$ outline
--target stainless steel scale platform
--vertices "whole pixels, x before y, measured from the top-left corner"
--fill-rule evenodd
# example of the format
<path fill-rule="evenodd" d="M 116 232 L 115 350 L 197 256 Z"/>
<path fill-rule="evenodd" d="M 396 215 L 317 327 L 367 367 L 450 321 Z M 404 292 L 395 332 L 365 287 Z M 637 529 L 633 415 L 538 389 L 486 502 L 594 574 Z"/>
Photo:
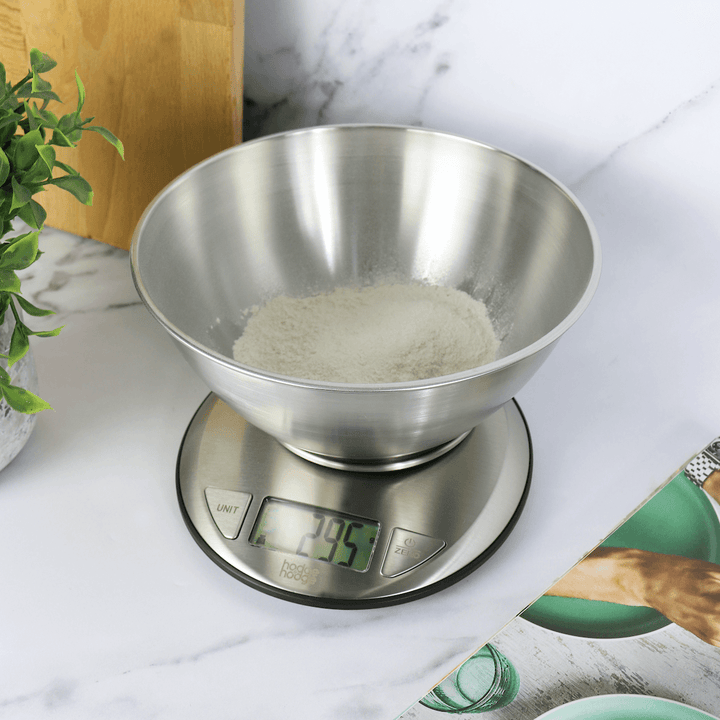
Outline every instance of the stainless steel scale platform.
<path fill-rule="evenodd" d="M 333 608 L 365 608 L 398 604 L 434 593 L 465 577 L 489 558 L 507 537 L 519 517 L 528 492 L 532 468 L 532 450 L 529 432 L 520 408 L 514 400 L 503 406 L 445 454 L 411 469 L 377 473 L 326 468 L 292 453 L 275 439 L 250 424 L 212 393 L 206 398 L 192 420 L 181 445 L 177 467 L 177 491 L 183 515 L 191 534 L 208 556 L 237 579 L 268 594 L 298 603 Z"/>

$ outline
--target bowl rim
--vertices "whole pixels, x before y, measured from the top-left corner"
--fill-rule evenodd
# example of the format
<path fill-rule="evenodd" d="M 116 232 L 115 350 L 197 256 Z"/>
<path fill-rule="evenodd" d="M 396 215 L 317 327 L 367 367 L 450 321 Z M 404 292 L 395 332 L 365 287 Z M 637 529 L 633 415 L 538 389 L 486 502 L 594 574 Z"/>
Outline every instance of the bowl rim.
<path fill-rule="evenodd" d="M 562 718 L 567 715 L 568 711 L 574 715 L 577 709 L 582 708 L 598 709 L 603 710 L 603 704 L 607 708 L 608 702 L 618 701 L 626 706 L 646 706 L 665 707 L 676 710 L 689 710 L 697 720 L 719 720 L 705 711 L 685 703 L 660 696 L 635 693 L 609 693 L 582 697 L 555 707 L 539 715 L 535 720 L 550 720 L 554 717 Z M 592 720 L 592 716 L 588 716 L 588 720 Z"/>
<path fill-rule="evenodd" d="M 423 390 L 468 381 L 498 372 L 552 345 L 575 323 L 586 310 L 598 287 L 602 269 L 602 254 L 598 234 L 591 217 L 575 195 L 568 187 L 538 166 L 520 156 L 487 143 L 456 133 L 410 125 L 375 123 L 339 123 L 286 130 L 248 140 L 216 153 L 187 169 L 158 192 L 143 212 L 133 232 L 129 254 L 132 278 L 139 296 L 151 314 L 174 339 L 227 368 L 255 378 L 298 387 L 343 392 L 390 392 Z M 588 228 L 593 254 L 592 270 L 585 290 L 572 310 L 552 330 L 520 350 L 481 366 L 451 374 L 418 380 L 383 383 L 347 383 L 305 379 L 275 373 L 241 363 L 202 344 L 180 329 L 166 317 L 152 299 L 142 279 L 139 267 L 139 255 L 144 229 L 155 209 L 173 190 L 202 168 L 253 145 L 295 135 L 351 131 L 356 129 L 377 129 L 442 136 L 496 152 L 524 165 L 548 179 L 579 211 Z"/>

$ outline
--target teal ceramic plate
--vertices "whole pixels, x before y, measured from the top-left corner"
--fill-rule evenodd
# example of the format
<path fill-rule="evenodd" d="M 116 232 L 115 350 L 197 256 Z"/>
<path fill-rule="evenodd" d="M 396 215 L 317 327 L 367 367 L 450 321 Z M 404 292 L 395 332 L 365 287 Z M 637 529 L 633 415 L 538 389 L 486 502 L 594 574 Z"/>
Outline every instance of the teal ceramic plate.
<path fill-rule="evenodd" d="M 719 720 L 716 717 L 677 702 L 654 697 L 635 695 L 607 695 L 581 699 L 556 708 L 540 716 L 537 720 Z"/>
<path fill-rule="evenodd" d="M 714 508 L 704 492 L 694 485 L 681 473 L 649 501 L 605 541 L 601 546 L 634 548 L 720 563 L 720 523 Z M 521 615 L 525 619 L 551 630 L 580 637 L 601 639 L 630 637 L 644 634 L 668 625 L 670 621 L 652 608 L 634 607 L 599 601 L 542 596 Z"/>

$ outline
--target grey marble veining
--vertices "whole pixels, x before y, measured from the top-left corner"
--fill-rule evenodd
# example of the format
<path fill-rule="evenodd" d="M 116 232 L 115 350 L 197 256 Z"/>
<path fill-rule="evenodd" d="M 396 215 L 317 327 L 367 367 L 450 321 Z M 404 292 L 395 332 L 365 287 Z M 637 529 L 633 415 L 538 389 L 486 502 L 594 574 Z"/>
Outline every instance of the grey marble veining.
<path fill-rule="evenodd" d="M 246 112 L 244 131 L 246 139 L 292 128 L 340 122 L 397 122 L 410 125 L 422 125 L 425 100 L 436 81 L 452 70 L 451 36 L 459 18 L 456 11 L 465 4 L 455 0 L 417 2 L 412 6 L 374 2 L 360 4 L 336 2 L 291 5 L 278 0 L 268 4 L 248 3 L 248 25 L 261 31 L 249 37 L 246 62 L 249 71 L 245 86 Z M 276 18 L 272 34 L 262 32 L 270 17 Z"/>
<path fill-rule="evenodd" d="M 128 252 L 93 240 L 79 237 L 47 226 L 40 236 L 39 246 L 43 254 L 38 261 L 20 273 L 23 294 L 38 307 L 54 311 L 57 315 L 32 319 L 33 325 L 53 326 L 70 313 L 103 311 L 142 304 L 131 280 Z"/>
<path fill-rule="evenodd" d="M 637 3 L 630 8 L 615 0 L 593 8 L 556 0 L 540 5 L 521 0 L 498 5 L 457 0 L 389 4 L 375 1 L 362 4 L 305 0 L 300 2 L 251 0 L 247 5 L 245 139 L 296 127 L 343 122 L 386 122 L 430 127 L 464 134 L 514 152 L 538 164 L 569 184 L 599 165 L 623 145 L 661 123 L 671 110 L 702 94 L 717 80 L 719 69 L 712 30 L 720 21 L 717 7 L 695 2 L 680 22 L 674 5 Z"/>
<path fill-rule="evenodd" d="M 684 100 L 664 114 L 661 119 L 640 132 L 635 136 L 624 141 L 611 151 L 607 156 L 594 166 L 590 168 L 581 176 L 570 183 L 570 188 L 576 193 L 581 193 L 584 185 L 596 175 L 601 172 L 619 155 L 631 146 L 648 139 L 656 133 L 661 132 L 673 123 L 683 122 L 685 114 L 703 110 L 703 106 L 717 103 L 720 92 L 720 78 L 718 78 L 709 85 L 690 97 Z"/>

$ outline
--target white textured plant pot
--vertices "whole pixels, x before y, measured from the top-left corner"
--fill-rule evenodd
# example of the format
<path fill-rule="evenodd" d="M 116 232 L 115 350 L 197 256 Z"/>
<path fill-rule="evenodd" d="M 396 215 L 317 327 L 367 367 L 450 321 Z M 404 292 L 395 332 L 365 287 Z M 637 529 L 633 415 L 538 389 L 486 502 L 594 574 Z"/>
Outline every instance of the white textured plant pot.
<path fill-rule="evenodd" d="M 37 414 L 26 414 L 20 413 L 10 408 L 3 397 L 0 401 L 0 470 L 6 467 L 20 452 L 28 440 L 35 425 Z M 0 357 L 0 365 L 10 373 L 12 384 L 22 387 L 34 393 L 38 392 L 38 378 L 31 348 L 25 356 L 8 369 L 8 361 Z M 8 309 L 5 316 L 5 321 L 0 327 L 0 354 L 7 355 L 15 322 L 12 312 Z"/>

